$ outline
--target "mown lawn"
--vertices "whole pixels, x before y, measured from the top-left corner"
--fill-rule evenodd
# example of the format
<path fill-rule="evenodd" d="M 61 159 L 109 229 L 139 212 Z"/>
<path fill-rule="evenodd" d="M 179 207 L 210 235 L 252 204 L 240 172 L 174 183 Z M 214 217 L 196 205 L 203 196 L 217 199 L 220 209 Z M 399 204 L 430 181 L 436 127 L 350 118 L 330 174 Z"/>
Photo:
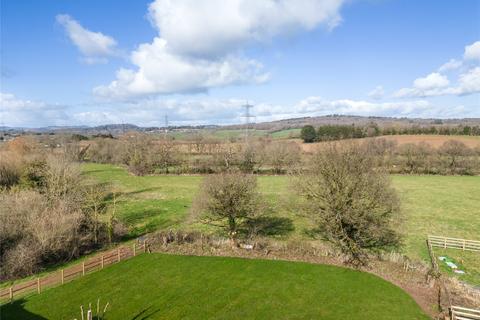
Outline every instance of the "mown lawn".
<path fill-rule="evenodd" d="M 401 231 L 404 235 L 403 252 L 413 259 L 421 259 L 428 261 L 425 239 L 428 234 L 471 239 L 480 239 L 480 177 L 458 176 L 430 176 L 396 175 L 391 178 L 401 200 L 404 224 Z M 158 176 L 136 177 L 129 174 L 122 168 L 110 165 L 86 164 L 83 166 L 85 174 L 101 181 L 111 183 L 120 193 L 118 204 L 119 217 L 132 229 L 132 236 L 158 229 L 167 228 L 196 229 L 205 227 L 194 224 L 187 218 L 192 201 L 202 180 L 202 176 Z M 293 230 L 285 234 L 280 238 L 304 238 L 308 229 L 312 227 L 309 220 L 301 215 L 294 203 L 295 193 L 290 184 L 287 176 L 259 176 L 258 181 L 259 189 L 271 203 L 273 214 L 291 220 Z M 463 260 L 468 261 L 468 268 L 477 272 L 464 277 L 480 285 L 480 259 L 468 256 Z"/>
<path fill-rule="evenodd" d="M 409 295 L 396 286 L 373 275 L 339 267 L 293 262 L 215 257 L 178 256 L 158 254 L 144 254 L 94 273 L 67 284 L 1 307 L 1 319 L 80 319 L 80 306 L 95 305 L 98 298 L 104 303 L 108 301 L 110 306 L 105 319 L 333 319 L 428 319 Z"/>

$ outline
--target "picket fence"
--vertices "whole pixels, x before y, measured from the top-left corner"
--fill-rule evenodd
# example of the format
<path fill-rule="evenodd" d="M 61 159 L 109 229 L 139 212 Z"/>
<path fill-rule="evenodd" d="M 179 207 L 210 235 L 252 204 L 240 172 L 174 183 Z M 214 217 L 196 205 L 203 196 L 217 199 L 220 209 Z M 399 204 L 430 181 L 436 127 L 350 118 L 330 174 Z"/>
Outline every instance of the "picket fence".
<path fill-rule="evenodd" d="M 0 302 L 12 301 L 28 294 L 35 293 L 39 294 L 45 289 L 63 284 L 92 272 L 102 269 L 107 266 L 135 256 L 146 251 L 147 247 L 144 241 L 142 242 L 134 243 L 130 246 L 120 246 L 113 250 L 98 254 L 76 265 L 50 273 L 45 276 L 36 278 L 28 281 L 22 282 L 0 290 Z"/>

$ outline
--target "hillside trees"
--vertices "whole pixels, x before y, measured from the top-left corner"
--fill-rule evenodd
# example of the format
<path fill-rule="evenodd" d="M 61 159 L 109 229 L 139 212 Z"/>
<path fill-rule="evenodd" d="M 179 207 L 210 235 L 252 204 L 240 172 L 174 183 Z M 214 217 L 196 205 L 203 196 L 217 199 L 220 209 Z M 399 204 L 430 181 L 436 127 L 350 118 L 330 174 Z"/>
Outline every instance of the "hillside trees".
<path fill-rule="evenodd" d="M 397 246 L 399 242 L 399 236 L 395 230 L 394 223 L 399 219 L 399 210 L 397 197 L 386 174 L 379 170 L 375 169 L 373 158 L 366 149 L 354 144 L 340 146 L 333 144 L 314 156 L 310 168 L 302 176 L 298 184 L 301 194 L 306 201 L 306 212 L 317 224 L 316 232 L 324 238 L 338 246 L 349 258 L 348 262 L 357 265 L 367 264 L 368 259 L 368 253 Z"/>

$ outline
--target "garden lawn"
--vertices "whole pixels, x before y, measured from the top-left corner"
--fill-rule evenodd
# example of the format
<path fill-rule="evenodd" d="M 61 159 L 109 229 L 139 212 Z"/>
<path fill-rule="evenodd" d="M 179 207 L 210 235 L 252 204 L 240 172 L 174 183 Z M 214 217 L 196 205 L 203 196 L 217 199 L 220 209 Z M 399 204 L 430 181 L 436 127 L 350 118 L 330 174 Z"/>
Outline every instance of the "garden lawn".
<path fill-rule="evenodd" d="M 105 319 L 301 319 L 409 319 L 428 319 L 410 296 L 394 285 L 370 274 L 339 267 L 294 262 L 215 257 L 201 257 L 154 254 L 143 254 L 64 285 L 1 307 L 1 319 L 80 319 L 80 305 L 87 306 L 90 302 L 94 307 L 99 297 L 103 306 L 108 300 L 109 306 Z"/>

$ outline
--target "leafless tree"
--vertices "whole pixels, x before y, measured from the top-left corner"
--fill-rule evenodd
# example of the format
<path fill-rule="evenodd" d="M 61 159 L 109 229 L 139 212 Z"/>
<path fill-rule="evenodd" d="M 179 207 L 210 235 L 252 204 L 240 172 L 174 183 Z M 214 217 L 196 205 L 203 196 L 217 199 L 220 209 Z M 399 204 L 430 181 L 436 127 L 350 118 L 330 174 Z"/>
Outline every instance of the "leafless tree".
<path fill-rule="evenodd" d="M 225 230 L 233 243 L 241 227 L 250 219 L 252 219 L 259 214 L 260 204 L 260 196 L 257 191 L 256 180 L 255 176 L 238 173 L 223 173 L 214 175 L 207 176 L 202 184 L 200 193 L 196 197 L 193 208 L 193 213 L 199 218 L 201 222 L 219 227 Z"/>
<path fill-rule="evenodd" d="M 375 167 L 374 159 L 370 152 L 363 147 L 353 143 L 341 145 L 331 144 L 313 157 L 310 168 L 300 178 L 297 185 L 306 202 L 306 212 L 316 222 L 318 227 L 317 232 L 326 239 L 334 243 L 346 254 L 350 257 L 350 262 L 356 265 L 368 263 L 368 252 L 389 248 L 398 245 L 399 237 L 394 228 L 394 223 L 399 217 L 399 210 L 397 197 L 387 175 Z"/>

